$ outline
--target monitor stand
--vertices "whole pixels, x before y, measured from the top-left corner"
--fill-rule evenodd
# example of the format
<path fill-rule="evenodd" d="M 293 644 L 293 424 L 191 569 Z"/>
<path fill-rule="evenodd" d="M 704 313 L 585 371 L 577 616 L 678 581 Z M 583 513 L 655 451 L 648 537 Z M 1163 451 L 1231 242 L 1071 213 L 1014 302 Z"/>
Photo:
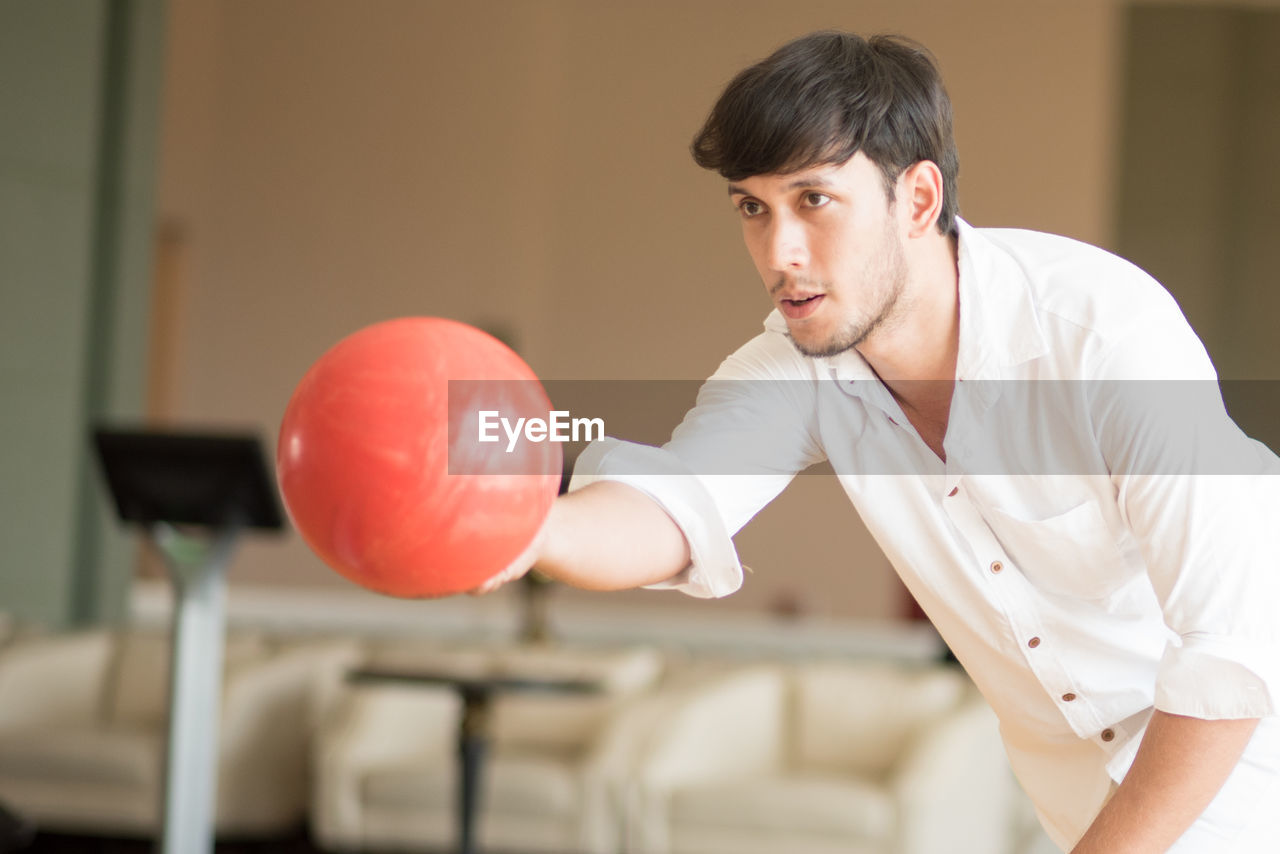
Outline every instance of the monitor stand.
<path fill-rule="evenodd" d="M 174 591 L 170 661 L 169 721 L 165 759 L 162 831 L 158 849 L 163 854 L 209 854 L 213 848 L 213 825 L 217 778 L 217 749 L 225 620 L 226 573 L 237 541 L 246 528 L 280 532 L 285 524 L 257 437 L 100 428 L 93 433 L 99 459 L 120 520 L 138 526 L 163 559 Z"/>

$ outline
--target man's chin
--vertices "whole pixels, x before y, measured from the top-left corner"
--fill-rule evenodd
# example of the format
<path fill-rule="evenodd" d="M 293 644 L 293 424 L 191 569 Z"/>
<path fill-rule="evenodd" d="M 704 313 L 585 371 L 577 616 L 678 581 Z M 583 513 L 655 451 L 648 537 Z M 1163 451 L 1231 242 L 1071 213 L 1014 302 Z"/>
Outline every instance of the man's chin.
<path fill-rule="evenodd" d="M 788 330 L 787 336 L 797 351 L 807 358 L 816 359 L 834 358 L 854 348 L 860 341 L 851 337 L 846 337 L 823 340 L 813 340 L 798 338 Z"/>

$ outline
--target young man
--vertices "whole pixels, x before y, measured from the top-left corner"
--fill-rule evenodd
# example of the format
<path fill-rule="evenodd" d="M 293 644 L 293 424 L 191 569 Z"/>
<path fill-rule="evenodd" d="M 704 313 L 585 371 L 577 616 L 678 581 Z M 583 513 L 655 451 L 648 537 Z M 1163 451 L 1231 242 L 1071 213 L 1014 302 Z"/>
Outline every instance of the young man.
<path fill-rule="evenodd" d="M 1280 637 L 1276 629 L 1279 485 L 1276 457 L 1241 434 L 1225 415 L 1208 356 L 1167 293 L 1141 271 L 1105 252 L 1065 239 L 1031 232 L 976 230 L 958 218 L 950 105 L 935 66 L 924 49 L 903 40 L 822 32 L 792 42 L 734 79 L 693 144 L 697 162 L 724 175 L 751 258 L 775 305 L 762 333 L 725 361 L 666 447 L 653 449 L 605 439 L 580 457 L 571 493 L 557 501 L 530 559 L 549 576 L 586 588 L 671 587 L 699 596 L 725 596 L 742 583 L 730 536 L 805 467 L 827 458 L 878 543 L 998 714 L 1010 760 L 1054 841 L 1078 854 L 1280 852 L 1280 727 L 1273 716 L 1280 683 Z M 526 560 L 486 588 L 523 573 Z"/>

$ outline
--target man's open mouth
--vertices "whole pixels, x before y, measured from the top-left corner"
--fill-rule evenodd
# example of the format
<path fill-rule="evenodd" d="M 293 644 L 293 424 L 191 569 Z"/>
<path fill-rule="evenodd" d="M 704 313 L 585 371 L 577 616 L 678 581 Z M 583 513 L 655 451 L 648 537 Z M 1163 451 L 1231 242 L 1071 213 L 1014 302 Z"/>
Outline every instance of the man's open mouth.
<path fill-rule="evenodd" d="M 824 299 L 825 295 L 819 294 L 807 297 L 792 299 L 784 299 L 780 301 L 780 309 L 784 316 L 791 320 L 802 319 L 813 313 Z"/>

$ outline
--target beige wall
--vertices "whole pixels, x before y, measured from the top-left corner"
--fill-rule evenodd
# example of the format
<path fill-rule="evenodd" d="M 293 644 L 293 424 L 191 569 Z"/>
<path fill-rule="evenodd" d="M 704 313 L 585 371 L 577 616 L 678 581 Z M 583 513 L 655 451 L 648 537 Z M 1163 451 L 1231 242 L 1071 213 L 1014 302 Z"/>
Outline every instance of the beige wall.
<path fill-rule="evenodd" d="M 525 358 L 546 378 L 700 378 L 756 330 L 769 305 L 747 261 L 719 179 L 693 166 L 686 146 L 717 92 L 733 73 L 790 37 L 820 27 L 906 32 L 938 54 L 956 107 L 962 213 L 979 225 L 1020 225 L 1109 244 L 1120 16 L 1112 0 L 913 2 L 552 2 L 434 2 L 430 0 L 173 0 L 171 13 L 160 208 L 186 239 L 171 316 L 169 388 L 156 397 L 183 423 L 247 425 L 272 438 L 292 387 L 311 361 L 338 338 L 366 323 L 396 315 L 433 314 L 515 329 Z M 880 554 L 831 479 L 804 477 L 737 538 L 744 560 L 756 569 L 743 593 L 708 608 L 761 608 L 788 597 L 824 615 L 889 615 L 901 611 L 901 595 Z M 233 583 L 341 583 L 293 540 L 247 546 L 233 573 Z M 687 607 L 673 594 L 635 593 L 639 601 Z"/>

